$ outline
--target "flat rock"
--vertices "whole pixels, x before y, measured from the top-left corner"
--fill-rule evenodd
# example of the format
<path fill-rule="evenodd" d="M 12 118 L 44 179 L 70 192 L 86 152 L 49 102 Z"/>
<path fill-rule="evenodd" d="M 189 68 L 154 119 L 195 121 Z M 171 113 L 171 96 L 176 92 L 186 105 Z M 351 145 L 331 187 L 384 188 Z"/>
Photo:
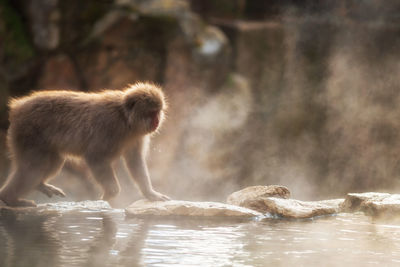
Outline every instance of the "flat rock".
<path fill-rule="evenodd" d="M 261 200 L 263 203 L 263 212 L 277 215 L 286 218 L 298 219 L 311 218 L 317 216 L 328 215 L 335 214 L 341 212 L 341 207 L 345 199 L 337 199 L 317 201 L 303 201 L 292 199 L 285 199 L 273 197 L 259 199 L 258 207 L 261 207 Z"/>
<path fill-rule="evenodd" d="M 143 199 L 135 202 L 126 208 L 126 214 L 133 216 L 185 216 L 192 217 L 190 216 L 203 217 L 224 217 L 245 218 L 249 218 L 258 216 L 262 216 L 262 214 L 256 211 L 249 209 L 237 206 L 216 202 L 196 202 L 175 200 L 167 201 L 160 201 L 152 202 Z"/>
<path fill-rule="evenodd" d="M 361 211 L 368 215 L 374 216 L 378 216 L 391 217 L 400 215 L 400 194 L 379 193 L 375 192 L 367 192 L 365 193 L 349 193 L 346 198 L 343 204 L 343 210 L 347 212 Z"/>
<path fill-rule="evenodd" d="M 75 212 L 79 212 L 83 211 L 88 212 L 94 212 L 111 211 L 112 209 L 108 203 L 108 202 L 100 200 L 96 201 L 67 202 L 69 201 L 50 203 L 38 204 L 37 207 L 13 207 L 7 206 L 4 202 L 0 200 L 0 209 L 7 210 L 14 212 L 42 213 L 52 213 L 50 214 L 56 213 Z"/>
<path fill-rule="evenodd" d="M 39 204 L 37 208 L 38 210 L 43 211 L 41 210 L 54 211 L 60 212 L 81 211 L 87 211 L 85 212 L 94 211 L 106 211 L 113 210 L 107 201 L 100 200 L 92 201 L 88 200 L 86 201 L 74 202 L 64 201 L 52 203 Z"/>

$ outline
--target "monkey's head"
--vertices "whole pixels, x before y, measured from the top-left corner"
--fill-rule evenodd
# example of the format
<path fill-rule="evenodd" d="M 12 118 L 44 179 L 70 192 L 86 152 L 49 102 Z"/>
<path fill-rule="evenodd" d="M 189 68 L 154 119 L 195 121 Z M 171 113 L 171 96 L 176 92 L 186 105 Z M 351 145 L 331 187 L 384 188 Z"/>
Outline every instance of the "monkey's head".
<path fill-rule="evenodd" d="M 127 119 L 128 127 L 136 131 L 146 134 L 156 131 L 161 124 L 164 118 L 164 112 L 166 108 L 165 98 L 161 88 L 155 85 L 147 83 L 138 83 L 126 89 L 123 101 L 123 108 Z"/>

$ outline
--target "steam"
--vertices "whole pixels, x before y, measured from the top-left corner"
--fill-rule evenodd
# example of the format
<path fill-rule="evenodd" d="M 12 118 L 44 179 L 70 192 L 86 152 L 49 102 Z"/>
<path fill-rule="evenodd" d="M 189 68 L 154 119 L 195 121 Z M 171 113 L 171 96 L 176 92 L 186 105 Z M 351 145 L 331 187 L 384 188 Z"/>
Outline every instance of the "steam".
<path fill-rule="evenodd" d="M 392 48 L 387 56 L 381 47 L 398 47 L 399 41 L 390 35 L 395 33 L 384 23 L 356 23 L 318 17 L 304 17 L 297 23 L 289 20 L 283 24 L 285 52 L 279 66 L 266 66 L 276 69 L 282 69 L 282 73 L 274 73 L 269 77 L 274 83 L 257 84 L 254 80 L 248 80 L 252 86 L 235 88 L 235 83 L 229 83 L 215 95 L 205 95 L 191 114 L 187 114 L 179 150 L 167 177 L 179 185 L 173 188 L 166 186 L 166 190 L 179 197 L 199 199 L 222 199 L 232 191 L 254 184 L 281 184 L 289 187 L 294 198 L 311 199 L 331 197 L 342 197 L 346 192 L 380 190 L 393 191 L 399 188 L 399 162 L 398 133 L 400 129 L 399 110 L 399 57 Z M 263 63 L 255 61 L 251 63 L 263 67 Z M 264 68 L 261 73 L 272 73 Z M 266 81 L 268 76 L 260 79 Z"/>
<path fill-rule="evenodd" d="M 170 51 L 166 61 L 166 78 L 164 86 L 169 97 L 170 108 L 166 122 L 158 135 L 154 136 L 150 151 L 149 168 L 154 188 L 176 199 L 195 200 L 224 200 L 227 195 L 246 186 L 277 184 L 285 185 L 290 189 L 294 198 L 309 199 L 341 197 L 347 192 L 384 190 L 394 191 L 400 188 L 400 154 L 399 141 L 400 119 L 400 75 L 400 63 L 398 30 L 376 9 L 369 10 L 374 18 L 373 22 L 344 18 L 337 15 L 303 15 L 292 12 L 275 25 L 268 24 L 262 31 L 256 32 L 259 43 L 252 43 L 245 37 L 252 34 L 253 27 L 238 27 L 238 31 L 235 49 L 231 56 L 234 63 L 229 78 L 222 87 L 208 88 L 210 81 L 201 78 L 201 68 L 192 68 L 187 72 L 187 64 L 197 64 L 187 54 Z M 121 199 L 128 204 L 133 198 L 140 198 L 140 194 L 135 191 L 127 174 L 123 170 L 118 172 L 123 190 Z M 210 40 L 205 40 L 203 49 L 206 54 L 221 50 Z M 214 70 L 206 70 L 208 80 Z M 257 30 L 264 24 L 258 22 Z"/>

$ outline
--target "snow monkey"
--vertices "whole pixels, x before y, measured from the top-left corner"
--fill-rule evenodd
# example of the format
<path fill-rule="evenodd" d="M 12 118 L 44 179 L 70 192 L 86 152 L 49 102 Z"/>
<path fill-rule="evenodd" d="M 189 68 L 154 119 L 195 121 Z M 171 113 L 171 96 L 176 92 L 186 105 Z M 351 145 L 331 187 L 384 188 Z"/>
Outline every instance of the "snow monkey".
<path fill-rule="evenodd" d="M 144 196 L 151 200 L 169 200 L 167 196 L 153 190 L 146 163 L 145 156 L 151 134 L 157 131 L 163 120 L 166 107 L 165 99 L 161 89 L 153 84 L 145 83 L 138 83 L 120 91 L 110 90 L 94 93 L 67 91 L 39 91 L 28 96 L 10 100 L 10 125 L 7 135 L 7 141 L 11 156 L 13 169 L 6 183 L 0 190 L 0 199 L 10 206 L 36 206 L 35 202 L 20 198 L 35 189 L 50 197 L 54 195 L 65 196 L 64 192 L 60 189 L 47 183 L 50 178 L 56 175 L 67 157 L 79 157 L 86 162 L 96 180 L 103 189 L 102 200 L 108 200 L 116 196 L 120 192 L 120 187 L 112 166 L 114 161 L 122 156 L 128 170 Z"/>

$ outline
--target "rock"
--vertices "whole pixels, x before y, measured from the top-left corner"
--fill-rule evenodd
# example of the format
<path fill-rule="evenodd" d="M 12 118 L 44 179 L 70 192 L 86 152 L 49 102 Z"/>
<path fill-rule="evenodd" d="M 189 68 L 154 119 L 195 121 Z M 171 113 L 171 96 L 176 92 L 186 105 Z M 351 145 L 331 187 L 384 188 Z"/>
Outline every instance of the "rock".
<path fill-rule="evenodd" d="M 100 200 L 94 201 L 89 201 L 73 202 L 75 201 L 67 202 L 69 201 L 51 203 L 39 204 L 35 207 L 13 207 L 7 206 L 4 202 L 0 200 L 0 209 L 8 210 L 13 212 L 36 213 L 43 213 L 48 214 L 71 212 L 78 212 L 82 211 L 87 212 L 96 212 L 111 211 L 112 209 L 108 202 Z"/>
<path fill-rule="evenodd" d="M 262 214 L 256 211 L 241 207 L 215 202 L 194 202 L 177 200 L 152 202 L 145 200 L 138 200 L 126 208 L 126 214 L 133 216 L 186 216 L 190 217 L 194 216 L 199 217 L 222 217 L 245 218 L 260 216 L 262 216 Z"/>
<path fill-rule="evenodd" d="M 287 218 L 299 219 L 310 218 L 317 216 L 328 215 L 337 213 L 341 212 L 341 206 L 345 199 L 337 199 L 318 201 L 303 201 L 292 199 L 285 199 L 272 197 L 270 198 L 262 198 L 264 203 L 264 212 L 266 212 Z"/>
<path fill-rule="evenodd" d="M 42 211 L 46 210 L 47 211 L 68 212 L 73 211 L 83 211 L 81 210 L 90 211 L 104 211 L 113 210 L 107 201 L 100 200 L 96 200 L 98 201 L 89 201 L 73 202 L 75 201 L 69 202 L 65 201 L 61 202 L 51 203 L 39 204 L 37 208 L 38 210 Z"/>
<path fill-rule="evenodd" d="M 348 193 L 343 206 L 344 211 L 348 212 L 361 211 L 368 215 L 374 216 L 385 217 L 391 217 L 399 214 L 400 210 L 400 194 L 379 193 L 375 192 L 369 192 L 365 193 Z"/>
<path fill-rule="evenodd" d="M 338 199 L 318 201 L 302 201 L 293 199 L 289 199 L 290 193 L 287 187 L 275 185 L 269 186 L 251 186 L 239 191 L 235 192 L 228 196 L 227 203 L 255 210 L 262 213 L 269 213 L 286 218 L 297 218 L 295 219 L 310 218 L 316 216 L 327 215 L 337 213 L 341 211 L 341 208 L 344 201 L 343 199 Z"/>
<path fill-rule="evenodd" d="M 276 197 L 285 198 L 285 199 L 290 197 L 290 192 L 287 187 L 275 185 L 271 185 L 269 186 L 251 186 L 233 193 L 227 197 L 227 203 L 232 205 L 236 205 L 262 211 L 264 210 L 262 207 L 264 202 L 263 202 L 262 198 L 269 197 Z M 258 206 L 261 205 L 261 207 Z"/>

